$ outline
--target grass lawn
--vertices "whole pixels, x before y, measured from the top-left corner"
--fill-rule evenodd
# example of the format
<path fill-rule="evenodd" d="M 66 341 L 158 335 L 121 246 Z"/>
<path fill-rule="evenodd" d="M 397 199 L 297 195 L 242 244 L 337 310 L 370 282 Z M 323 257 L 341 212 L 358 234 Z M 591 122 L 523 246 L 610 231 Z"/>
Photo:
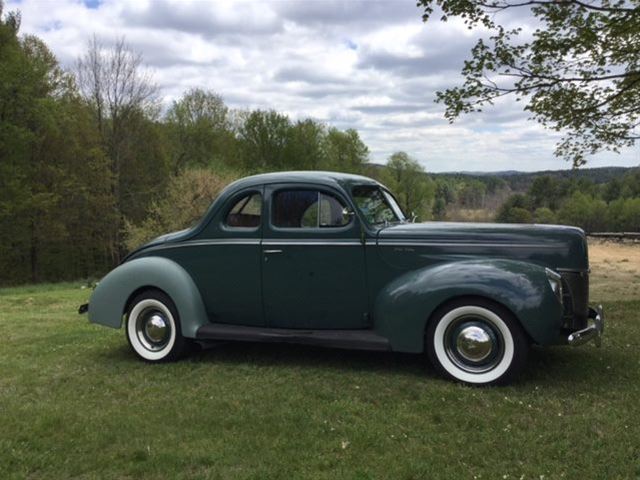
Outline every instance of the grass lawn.
<path fill-rule="evenodd" d="M 507 387 L 483 389 L 464 387 L 438 378 L 421 356 L 330 350 L 281 345 L 226 344 L 203 351 L 175 364 L 153 366 L 139 362 L 129 350 L 123 331 L 91 325 L 75 313 L 78 305 L 86 301 L 90 292 L 73 283 L 0 290 L 0 478 L 277 478 L 364 479 L 483 478 L 487 479 L 640 478 L 640 291 L 639 246 L 628 246 L 626 253 L 607 255 L 619 247 L 599 243 L 591 247 L 593 275 L 592 301 L 604 303 L 608 321 L 603 347 L 534 349 L 521 381 Z"/>

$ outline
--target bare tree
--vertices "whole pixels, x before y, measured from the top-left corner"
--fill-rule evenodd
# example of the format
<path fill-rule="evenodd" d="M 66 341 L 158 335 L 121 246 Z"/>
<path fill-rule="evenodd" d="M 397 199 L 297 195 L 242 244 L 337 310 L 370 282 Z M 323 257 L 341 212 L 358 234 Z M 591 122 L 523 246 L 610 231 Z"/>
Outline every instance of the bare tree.
<path fill-rule="evenodd" d="M 153 82 L 150 73 L 143 68 L 143 59 L 141 54 L 135 51 L 126 43 L 124 38 L 120 38 L 110 47 L 106 47 L 95 35 L 89 40 L 87 52 L 77 60 L 77 76 L 79 89 L 86 100 L 94 107 L 97 119 L 101 129 L 106 127 L 105 120 L 109 119 L 115 129 L 130 114 L 136 111 L 151 112 L 157 104 L 157 87 Z"/>
<path fill-rule="evenodd" d="M 157 95 L 157 87 L 153 82 L 150 73 L 144 69 L 142 55 L 134 50 L 126 43 L 124 38 L 118 39 L 112 46 L 105 46 L 95 35 L 89 40 L 86 53 L 78 59 L 76 72 L 78 87 L 85 100 L 92 108 L 105 150 L 110 160 L 112 175 L 112 188 L 117 217 L 120 219 L 114 231 L 114 261 L 118 261 L 121 251 L 120 232 L 125 224 L 122 215 L 122 194 L 120 173 L 122 168 L 122 164 L 126 159 L 127 148 L 135 141 L 132 137 L 136 133 L 130 128 L 135 115 L 153 115 L 158 104 Z"/>

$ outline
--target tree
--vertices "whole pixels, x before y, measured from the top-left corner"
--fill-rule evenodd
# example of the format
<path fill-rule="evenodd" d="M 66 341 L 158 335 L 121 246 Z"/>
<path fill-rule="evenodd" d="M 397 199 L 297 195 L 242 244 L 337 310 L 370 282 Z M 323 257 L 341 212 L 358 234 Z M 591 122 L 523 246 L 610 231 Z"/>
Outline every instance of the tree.
<path fill-rule="evenodd" d="M 446 203 L 444 198 L 438 195 L 435 199 L 432 209 L 432 214 L 434 219 L 439 220 L 444 220 L 446 213 Z"/>
<path fill-rule="evenodd" d="M 556 223 L 556 216 L 550 208 L 546 207 L 540 207 L 535 210 L 533 214 L 534 221 L 539 224 L 552 224 Z"/>
<path fill-rule="evenodd" d="M 640 231 L 640 198 L 620 198 L 610 203 L 609 206 L 607 218 L 609 219 L 609 229 L 616 231 L 629 231 L 636 232 Z"/>
<path fill-rule="evenodd" d="M 190 89 L 178 101 L 174 101 L 166 116 L 166 120 L 170 140 L 172 173 L 177 174 L 187 166 L 196 167 L 202 167 L 230 160 L 229 149 L 234 153 L 233 143 L 235 139 L 231 130 L 228 107 L 224 103 L 222 97 L 212 92 L 199 89 Z"/>
<path fill-rule="evenodd" d="M 458 192 L 458 200 L 463 207 L 474 209 L 483 208 L 486 195 L 486 185 L 482 182 L 478 180 L 467 180 L 461 187 Z"/>
<path fill-rule="evenodd" d="M 511 207 L 511 208 L 504 210 L 498 221 L 505 223 L 532 223 L 533 219 L 532 215 L 530 211 L 520 207 Z"/>
<path fill-rule="evenodd" d="M 55 207 L 39 218 L 38 224 L 41 234 L 40 246 L 41 250 L 38 268 L 41 280 L 56 281 L 63 279 L 73 280 L 98 276 L 112 268 L 111 258 L 112 246 L 109 236 L 117 219 L 114 212 L 109 160 L 101 146 L 101 138 L 91 119 L 92 111 L 74 94 L 55 101 L 55 109 L 52 114 L 55 120 L 45 139 L 39 156 L 42 162 L 54 166 L 60 172 L 55 180 L 48 182 L 47 189 L 58 197 Z"/>
<path fill-rule="evenodd" d="M 128 195 L 123 185 L 124 180 L 123 165 L 151 155 L 157 155 L 159 151 L 143 152 L 141 157 L 133 152 L 137 150 L 140 154 L 138 133 L 141 119 L 153 118 L 157 112 L 157 88 L 148 72 L 143 69 L 143 60 L 141 55 L 130 48 L 122 37 L 112 47 L 107 47 L 95 36 L 90 40 L 86 53 L 77 60 L 76 77 L 80 92 L 93 111 L 96 126 L 100 134 L 110 165 L 112 183 L 111 187 L 115 201 L 114 206 L 116 221 L 112 232 L 113 262 L 118 263 L 123 251 L 121 232 L 124 225 L 123 211 L 134 209 L 136 205 L 126 204 L 136 200 Z M 159 165 L 166 169 L 166 158 L 162 155 L 157 159 Z M 164 185 L 157 184 L 154 190 L 161 191 Z M 144 171 L 152 173 L 152 169 Z"/>
<path fill-rule="evenodd" d="M 558 181 L 550 175 L 546 175 L 535 178 L 530 188 L 528 193 L 532 199 L 533 206 L 538 207 L 548 207 L 553 210 L 557 209 L 560 198 L 560 191 Z"/>
<path fill-rule="evenodd" d="M 121 149 L 120 158 L 121 162 L 118 181 L 120 196 L 120 201 L 118 211 L 122 222 L 126 219 L 138 222 L 147 215 L 147 210 L 153 201 L 160 196 L 164 196 L 166 187 L 170 180 L 170 164 L 161 126 L 157 123 L 149 120 L 141 110 L 129 115 L 127 122 L 127 135 L 124 139 Z M 124 223 L 119 223 L 121 229 Z"/>
<path fill-rule="evenodd" d="M 564 224 L 579 226 L 587 232 L 594 232 L 606 230 L 608 226 L 608 214 L 607 205 L 603 200 L 597 199 L 580 192 L 576 191 L 564 204 L 558 212 L 558 219 Z"/>
<path fill-rule="evenodd" d="M 0 252 L 0 282 L 12 283 L 73 278 L 102 271 L 108 266 L 104 239 L 114 220 L 109 216 L 111 196 L 103 187 L 109 184 L 109 173 L 96 131 L 92 129 L 88 110 L 79 100 L 72 77 L 61 69 L 55 57 L 42 41 L 32 36 L 18 36 L 20 15 L 11 13 L 2 18 L 2 5 L 0 1 L 0 93 Z"/>
<path fill-rule="evenodd" d="M 325 161 L 324 168 L 345 172 L 356 173 L 360 173 L 368 160 L 369 152 L 368 148 L 364 143 L 355 129 L 348 129 L 345 131 L 341 131 L 336 128 L 330 127 L 324 139 L 323 145 L 323 149 Z"/>
<path fill-rule="evenodd" d="M 244 167 L 249 171 L 280 170 L 285 168 L 286 150 L 291 127 L 291 123 L 288 117 L 273 110 L 269 111 L 256 110 L 249 113 L 239 129 L 239 137 L 242 153 Z"/>
<path fill-rule="evenodd" d="M 445 205 L 447 205 L 456 202 L 457 198 L 456 189 L 451 180 L 440 178 L 436 178 L 436 197 L 444 200 Z"/>
<path fill-rule="evenodd" d="M 622 183 L 618 178 L 614 178 L 603 186 L 603 190 L 602 195 L 603 199 L 607 202 L 611 202 L 617 199 L 621 196 Z"/>
<path fill-rule="evenodd" d="M 2 4 L 0 4 L 0 63 L 3 67 L 0 71 L 0 176 L 0 229 L 3 234 L 0 239 L 0 243 L 9 253 L 1 260 L 18 271 L 17 278 L 27 273 L 32 282 L 40 279 L 40 261 L 43 243 L 47 238 L 47 234 L 54 237 L 62 224 L 48 221 L 60 202 L 60 183 L 65 179 L 55 157 L 51 163 L 43 156 L 49 152 L 45 147 L 55 120 L 55 106 L 54 95 L 61 95 L 66 76 L 51 53 L 41 41 L 31 35 L 19 39 L 20 15 L 12 12 L 2 19 Z"/>
<path fill-rule="evenodd" d="M 506 223 L 530 223 L 532 220 L 532 216 L 530 212 L 532 208 L 532 206 L 530 198 L 521 194 L 514 194 L 500 208 L 496 216 L 496 221 Z"/>
<path fill-rule="evenodd" d="M 93 107 L 100 131 L 109 139 L 110 148 L 116 149 L 127 117 L 139 110 L 147 112 L 157 107 L 157 88 L 148 72 L 143 70 L 143 59 L 141 54 L 133 51 L 123 38 L 118 39 L 115 44 L 108 48 L 95 36 L 89 41 L 86 53 L 77 60 L 77 81 L 81 93 Z"/>
<path fill-rule="evenodd" d="M 415 213 L 420 219 L 425 220 L 430 218 L 431 208 L 435 190 L 433 183 L 427 176 L 421 165 L 414 159 L 404 152 L 396 152 L 390 156 L 386 166 L 386 174 L 383 178 L 389 187 L 395 194 L 402 208 L 406 214 Z"/>
<path fill-rule="evenodd" d="M 587 155 L 604 150 L 618 151 L 624 147 L 632 146 L 639 137 L 635 129 L 640 123 L 640 7 L 636 1 L 618 0 L 524 0 L 419 0 L 417 4 L 424 9 L 423 20 L 427 21 L 434 15 L 436 4 L 442 11 L 441 20 L 445 21 L 450 17 L 460 17 L 468 28 L 491 32 L 489 38 L 480 38 L 471 51 L 471 59 L 465 62 L 462 71 L 464 84 L 437 93 L 437 100 L 446 104 L 446 118 L 452 121 L 462 114 L 480 110 L 498 98 L 509 95 L 515 96 L 518 101 L 526 99 L 525 110 L 531 112 L 533 118 L 548 128 L 565 132 L 556 149 L 556 154 L 573 162 L 576 167 L 585 164 Z M 510 29 L 499 23 L 497 13 L 526 8 L 539 26 L 530 37 L 524 36 L 522 28 Z"/>
<path fill-rule="evenodd" d="M 326 129 L 324 125 L 311 119 L 299 120 L 291 127 L 286 152 L 286 164 L 290 168 L 317 170 L 322 168 L 325 161 L 323 150 L 323 142 L 326 135 Z"/>
<path fill-rule="evenodd" d="M 640 168 L 636 168 L 624 175 L 622 182 L 623 183 L 621 191 L 621 195 L 626 198 L 635 197 L 640 197 Z"/>

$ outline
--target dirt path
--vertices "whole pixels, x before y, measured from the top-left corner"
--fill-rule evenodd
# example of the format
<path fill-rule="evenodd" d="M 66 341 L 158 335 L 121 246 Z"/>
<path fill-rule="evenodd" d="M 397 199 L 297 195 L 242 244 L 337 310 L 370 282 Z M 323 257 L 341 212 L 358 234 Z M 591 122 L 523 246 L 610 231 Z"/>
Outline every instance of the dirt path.
<path fill-rule="evenodd" d="M 640 299 L 640 243 L 627 242 L 623 243 L 603 240 L 589 239 L 589 257 L 591 269 L 591 298 L 593 302 L 605 299 L 609 301 L 622 300 Z"/>

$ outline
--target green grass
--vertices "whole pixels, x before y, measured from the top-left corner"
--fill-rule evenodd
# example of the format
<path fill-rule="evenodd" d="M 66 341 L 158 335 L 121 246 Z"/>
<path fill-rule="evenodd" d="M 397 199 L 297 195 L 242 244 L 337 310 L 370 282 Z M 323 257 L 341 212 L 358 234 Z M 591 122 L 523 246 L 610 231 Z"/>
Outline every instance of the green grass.
<path fill-rule="evenodd" d="M 640 299 L 605 304 L 608 322 L 603 349 L 593 347 L 534 349 L 521 380 L 509 387 L 482 389 L 464 387 L 438 378 L 421 356 L 329 350 L 283 345 L 225 344 L 203 351 L 172 365 L 148 365 L 137 360 L 129 350 L 123 332 L 92 325 L 75 313 L 78 305 L 87 301 L 89 291 L 72 284 L 0 289 L 0 478 L 209 478 L 234 479 L 291 478 L 348 479 L 497 478 L 640 478 L 640 325 L 638 318 Z"/>

